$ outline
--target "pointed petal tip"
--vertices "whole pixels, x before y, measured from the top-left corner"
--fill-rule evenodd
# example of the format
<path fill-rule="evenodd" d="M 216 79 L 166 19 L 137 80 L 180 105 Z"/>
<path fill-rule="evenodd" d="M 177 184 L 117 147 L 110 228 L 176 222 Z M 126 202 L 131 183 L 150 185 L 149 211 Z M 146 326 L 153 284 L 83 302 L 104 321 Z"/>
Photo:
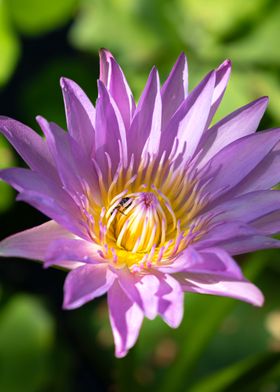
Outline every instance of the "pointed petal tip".
<path fill-rule="evenodd" d="M 61 77 L 60 80 L 60 85 L 63 91 L 64 90 L 70 89 L 71 90 L 73 85 L 77 85 L 75 84 L 77 83 L 72 80 L 66 77 Z"/>
<path fill-rule="evenodd" d="M 186 67 L 187 63 L 187 57 L 184 51 L 181 51 L 177 59 L 175 64 L 179 64 L 181 63 L 185 64 Z"/>
<path fill-rule="evenodd" d="M 184 51 L 181 51 L 178 57 L 180 59 L 187 59 L 187 57 Z"/>
<path fill-rule="evenodd" d="M 123 358 L 127 355 L 128 351 L 129 350 L 117 350 L 116 348 L 115 353 L 115 357 L 121 359 Z"/>
<path fill-rule="evenodd" d="M 151 86 L 152 85 L 155 83 L 157 83 L 159 86 L 160 80 L 159 73 L 157 67 L 154 65 L 152 68 L 148 77 L 147 85 Z"/>
<path fill-rule="evenodd" d="M 231 59 L 226 59 L 223 63 L 224 66 L 231 67 L 232 66 L 232 62 Z"/>
<path fill-rule="evenodd" d="M 156 76 L 158 74 L 158 70 L 156 66 L 154 65 L 153 65 L 150 72 L 150 75 Z"/>
<path fill-rule="evenodd" d="M 60 80 L 60 85 L 62 90 L 68 90 L 72 91 L 76 88 L 80 88 L 80 86 L 73 80 L 69 78 L 65 77 L 61 77 Z"/>
<path fill-rule="evenodd" d="M 256 291 L 255 296 L 251 303 L 255 306 L 258 307 L 262 307 L 264 305 L 265 299 L 263 293 L 255 286 Z"/>
<path fill-rule="evenodd" d="M 76 308 L 70 305 L 72 304 L 69 304 L 64 298 L 62 306 L 63 311 L 64 310 L 72 310 Z"/>
<path fill-rule="evenodd" d="M 81 299 L 74 301 L 72 300 L 71 302 L 71 298 L 66 289 L 64 287 L 64 297 L 62 307 L 63 310 L 73 310 L 78 308 L 82 306 L 88 302 L 88 299 L 81 298 Z"/>
<path fill-rule="evenodd" d="M 65 88 L 67 84 L 67 78 L 65 77 L 60 77 L 60 84 L 61 88 Z"/>
<path fill-rule="evenodd" d="M 106 48 L 100 48 L 99 50 L 99 54 L 100 58 L 108 60 L 111 58 L 115 58 L 114 57 L 110 51 Z"/>
<path fill-rule="evenodd" d="M 229 59 L 227 59 L 219 65 L 216 70 L 216 72 L 219 71 L 224 71 L 231 70 L 232 66 L 232 61 Z"/>
<path fill-rule="evenodd" d="M 39 115 L 38 114 L 35 118 L 40 127 L 43 128 L 48 122 L 43 116 Z"/>
<path fill-rule="evenodd" d="M 43 269 L 47 269 L 51 267 L 52 265 L 52 264 L 49 260 L 45 260 L 42 265 Z"/>
<path fill-rule="evenodd" d="M 267 105 L 269 102 L 269 96 L 263 96 L 259 98 L 255 101 L 258 102 L 265 102 Z"/>

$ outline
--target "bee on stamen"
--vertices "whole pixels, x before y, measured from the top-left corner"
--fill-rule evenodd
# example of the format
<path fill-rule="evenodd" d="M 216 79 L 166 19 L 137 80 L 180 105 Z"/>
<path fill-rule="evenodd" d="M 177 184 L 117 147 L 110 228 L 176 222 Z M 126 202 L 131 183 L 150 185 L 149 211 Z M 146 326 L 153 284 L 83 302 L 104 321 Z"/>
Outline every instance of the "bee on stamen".
<path fill-rule="evenodd" d="M 114 209 L 111 214 L 116 210 L 121 213 L 121 214 L 126 215 L 124 212 L 130 205 L 131 207 L 132 201 L 130 198 L 126 197 L 125 197 L 121 199 L 119 203 Z"/>

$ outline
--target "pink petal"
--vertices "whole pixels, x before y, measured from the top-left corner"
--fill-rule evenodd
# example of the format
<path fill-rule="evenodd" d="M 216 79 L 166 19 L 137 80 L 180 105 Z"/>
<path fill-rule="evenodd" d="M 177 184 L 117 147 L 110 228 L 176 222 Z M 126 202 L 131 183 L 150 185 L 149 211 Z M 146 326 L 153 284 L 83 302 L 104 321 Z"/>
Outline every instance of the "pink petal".
<path fill-rule="evenodd" d="M 92 300 L 106 293 L 112 285 L 115 279 L 115 274 L 110 270 L 106 264 L 101 264 L 91 265 L 87 264 L 71 271 L 67 276 L 64 286 L 64 301 L 63 305 L 64 309 L 75 309 Z"/>
<path fill-rule="evenodd" d="M 120 358 L 125 356 L 130 348 L 134 345 L 138 337 L 144 316 L 142 311 L 136 303 L 131 301 L 127 295 L 124 292 L 116 280 L 108 293 L 108 299 L 109 313 L 115 344 L 115 355 Z"/>

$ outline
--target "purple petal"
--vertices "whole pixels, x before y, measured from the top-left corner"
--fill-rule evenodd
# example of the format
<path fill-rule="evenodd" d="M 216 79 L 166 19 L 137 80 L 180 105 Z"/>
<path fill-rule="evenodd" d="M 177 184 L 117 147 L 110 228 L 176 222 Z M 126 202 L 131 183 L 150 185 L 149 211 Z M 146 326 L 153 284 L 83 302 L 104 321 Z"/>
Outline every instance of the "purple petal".
<path fill-rule="evenodd" d="M 236 221 L 249 223 L 250 222 L 274 211 L 280 210 L 280 191 L 274 190 L 269 190 L 267 191 L 258 191 L 249 193 L 229 200 L 221 204 L 211 211 L 215 216 L 212 221 L 213 222 Z"/>
<path fill-rule="evenodd" d="M 195 249 L 200 249 L 207 248 L 215 246 L 219 246 L 220 242 L 224 241 L 233 240 L 237 237 L 241 238 L 242 237 L 249 237 L 253 235 L 257 234 L 256 230 L 247 224 L 238 220 L 236 221 L 231 221 L 227 222 L 223 220 L 217 224 L 213 226 L 215 227 L 210 227 L 208 231 L 204 234 L 202 236 L 199 241 L 195 245 Z"/>
<path fill-rule="evenodd" d="M 46 143 L 44 141 L 38 134 L 28 127 L 15 120 L 13 120 L 7 117 L 0 116 L 0 131 L 8 140 L 29 166 L 33 170 L 42 173 L 59 182 L 58 176 Z"/>
<path fill-rule="evenodd" d="M 80 212 L 70 196 L 58 185 L 42 175 L 27 169 L 19 168 L 12 168 L 8 169 L 0 170 L 0 178 L 7 182 L 20 192 L 18 199 L 27 202 L 48 216 L 56 221 L 70 231 L 78 235 L 83 237 L 87 236 L 80 224 L 81 219 Z"/>
<path fill-rule="evenodd" d="M 279 169 L 280 165 L 280 144 L 278 143 L 268 155 L 257 165 L 255 169 L 246 176 L 243 180 L 231 193 L 232 197 L 246 193 L 261 190 L 269 189 L 276 185 L 280 182 L 280 173 Z"/>
<path fill-rule="evenodd" d="M 233 278 L 242 279 L 243 277 L 242 273 L 238 265 L 232 257 L 226 252 L 222 249 L 218 248 L 208 248 L 200 251 L 197 255 L 198 260 L 192 263 L 185 268 L 190 272 L 197 273 L 215 273 Z"/>
<path fill-rule="evenodd" d="M 166 125 L 176 111 L 187 95 L 188 89 L 188 71 L 187 60 L 185 54 L 181 53 L 171 71 L 167 79 L 163 85 L 161 90 L 162 102 L 162 129 L 164 129 Z"/>
<path fill-rule="evenodd" d="M 174 279 L 171 275 L 165 274 L 160 281 L 160 286 L 157 295 L 159 297 L 158 312 L 166 323 L 173 328 L 177 328 L 180 324 L 182 320 L 183 316 L 184 306 L 184 298 L 181 286 L 176 279 Z"/>
<path fill-rule="evenodd" d="M 183 251 L 181 253 L 174 263 L 171 264 L 167 267 L 160 267 L 159 270 L 163 272 L 173 273 L 180 272 L 190 273 L 207 274 L 218 274 L 227 278 L 241 279 L 243 277 L 240 269 L 235 260 L 231 258 L 229 254 L 220 248 L 206 248 L 198 251 L 193 247 L 189 246 Z"/>
<path fill-rule="evenodd" d="M 200 151 L 198 166 L 202 167 L 215 155 L 224 147 L 236 140 L 255 132 L 264 113 L 268 103 L 268 97 L 262 97 L 255 101 L 247 105 L 246 105 L 232 113 L 220 121 L 207 131 L 202 138 L 197 150 Z"/>
<path fill-rule="evenodd" d="M 26 258 L 43 261 L 47 249 L 52 242 L 59 239 L 73 238 L 73 234 L 66 230 L 55 222 L 54 221 L 50 221 L 41 225 L 24 231 L 13 235 L 5 239 L 0 242 L 0 256 L 13 257 L 19 257 Z"/>
<path fill-rule="evenodd" d="M 237 237 L 234 239 L 226 241 L 221 241 L 218 246 L 222 248 L 231 255 L 235 255 L 252 252 L 263 249 L 276 248 L 280 248 L 280 241 L 276 239 L 270 238 L 260 234 L 256 234 L 246 238 L 242 237 Z"/>
<path fill-rule="evenodd" d="M 87 190 L 94 189 L 94 195 L 97 200 L 100 200 L 100 195 L 98 181 L 96 171 L 90 157 L 84 153 L 79 144 L 67 133 L 57 125 L 54 123 L 50 123 L 42 117 L 38 115 L 37 120 L 43 131 L 46 137 L 47 142 L 52 155 L 56 163 L 60 177 L 65 189 L 73 195 L 81 194 L 85 194 L 85 183 L 87 187 Z"/>
<path fill-rule="evenodd" d="M 129 128 L 131 121 L 135 108 L 135 104 L 132 93 L 127 82 L 125 77 L 120 67 L 110 52 L 106 50 L 102 49 L 100 52 L 100 79 L 104 84 L 117 105 L 119 110 L 121 114 L 125 125 L 127 129 Z"/>
<path fill-rule="evenodd" d="M 261 232 L 266 235 L 272 235 L 279 234 L 280 232 L 280 210 L 277 210 L 260 218 L 255 220 L 251 224 L 255 229 L 260 231 Z"/>
<path fill-rule="evenodd" d="M 166 323 L 175 329 L 180 324 L 183 314 L 183 296 L 182 291 L 176 280 L 174 280 L 171 276 L 163 274 L 158 271 L 150 271 L 153 272 L 140 276 L 134 275 L 126 271 L 118 271 L 119 283 L 132 302 L 135 302 L 141 309 L 147 318 L 154 319 L 159 313 Z"/>
<path fill-rule="evenodd" d="M 225 60 L 215 71 L 216 78 L 214 90 L 211 105 L 211 107 L 206 127 L 206 129 L 211 122 L 211 121 L 223 97 L 226 88 L 228 83 L 229 78 L 231 71 L 231 61 L 229 60 Z"/>
<path fill-rule="evenodd" d="M 111 52 L 104 48 L 99 51 L 100 69 L 100 74 L 99 78 L 104 84 L 108 89 L 109 85 L 109 80 L 111 71 L 110 66 L 111 65 L 110 60 L 113 56 Z"/>
<path fill-rule="evenodd" d="M 123 271 L 119 270 L 118 273 L 119 279 L 119 283 L 122 288 L 133 302 L 136 302 L 142 310 L 147 318 L 152 319 L 156 317 L 158 313 L 158 309 L 159 297 L 156 295 L 159 289 L 160 284 L 160 280 L 156 275 L 150 274 L 140 276 L 132 274 L 128 270 Z"/>
<path fill-rule="evenodd" d="M 92 300 L 106 293 L 112 285 L 115 279 L 115 274 L 110 270 L 106 264 L 101 264 L 91 265 L 87 264 L 71 271 L 67 276 L 64 286 L 64 296 L 63 309 L 75 309 Z"/>
<path fill-rule="evenodd" d="M 186 274 L 179 276 L 179 273 L 177 277 L 179 281 L 183 290 L 185 291 L 206 294 L 217 295 L 235 298 L 243 301 L 248 302 L 256 306 L 262 306 L 264 301 L 263 295 L 259 289 L 253 284 L 246 280 L 235 280 L 227 279 L 223 276 L 216 275 L 218 276 L 203 274 L 184 273 Z"/>
<path fill-rule="evenodd" d="M 280 139 L 280 129 L 275 129 L 275 130 L 258 133 L 244 137 L 230 144 L 217 153 L 208 163 L 204 168 L 204 173 L 212 179 L 207 186 L 207 191 L 210 195 L 216 193 L 216 197 L 231 189 L 242 181 L 264 158 L 270 152 Z M 216 191 L 220 189 L 220 193 Z"/>
<path fill-rule="evenodd" d="M 215 72 L 210 72 L 204 79 L 188 96 L 175 113 L 162 135 L 160 151 L 170 153 L 176 137 L 178 140 L 178 147 L 176 151 L 176 157 L 184 152 L 183 160 L 185 161 L 192 156 L 199 142 L 205 127 L 209 113 L 214 89 L 215 79 Z"/>
<path fill-rule="evenodd" d="M 67 123 L 67 127 L 71 136 L 76 140 L 86 154 L 89 156 L 94 148 L 94 137 L 95 115 L 95 109 L 89 99 L 81 88 L 72 80 L 65 78 L 61 78 L 61 86 L 64 100 Z"/>
<path fill-rule="evenodd" d="M 111 98 L 102 81 L 98 81 L 98 86 L 99 96 L 96 105 L 96 136 L 95 140 L 96 150 L 93 157 L 98 163 L 99 166 L 104 173 L 108 166 L 106 157 L 106 153 L 108 153 L 112 162 L 113 169 L 117 168 L 120 159 L 122 159 L 125 165 L 127 161 L 127 155 L 126 136 L 125 127 L 116 104 Z"/>
<path fill-rule="evenodd" d="M 58 238 L 50 244 L 45 254 L 45 262 L 43 266 L 48 267 L 52 265 L 59 265 L 60 262 L 66 261 L 78 261 L 84 263 L 94 264 L 98 263 L 105 262 L 105 259 L 101 257 L 98 252 L 100 247 L 95 244 L 95 243 L 83 240 L 84 239 L 62 238 Z"/>
<path fill-rule="evenodd" d="M 120 358 L 125 356 L 130 348 L 134 345 L 138 337 L 144 316 L 142 311 L 136 303 L 132 302 L 122 289 L 117 281 L 115 282 L 108 292 L 108 299 L 109 313 L 115 344 L 115 355 Z"/>
<path fill-rule="evenodd" d="M 137 163 L 141 156 L 143 156 L 147 153 L 152 154 L 157 154 L 160 140 L 161 128 L 161 122 L 162 108 L 160 92 L 160 85 L 158 73 L 155 67 L 153 68 L 150 74 L 147 82 L 136 109 L 130 130 L 127 136 L 128 138 L 128 146 L 129 154 L 134 154 Z"/>

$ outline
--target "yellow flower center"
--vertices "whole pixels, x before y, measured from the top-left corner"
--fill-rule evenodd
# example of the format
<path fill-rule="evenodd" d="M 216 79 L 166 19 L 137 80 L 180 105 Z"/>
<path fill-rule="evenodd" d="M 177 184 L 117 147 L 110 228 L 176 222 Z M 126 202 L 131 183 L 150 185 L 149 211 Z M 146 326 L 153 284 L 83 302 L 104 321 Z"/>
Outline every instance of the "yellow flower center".
<path fill-rule="evenodd" d="M 175 257 L 201 234 L 206 223 L 202 220 L 194 221 L 195 216 L 203 208 L 205 200 L 200 197 L 199 183 L 191 171 L 189 175 L 184 168 L 175 168 L 163 159 L 155 165 L 155 160 L 143 160 L 135 175 L 132 158 L 129 166 L 125 168 L 120 167 L 113 177 L 110 171 L 110 164 L 108 175 L 104 178 L 99 170 L 99 178 L 101 193 L 100 203 L 94 200 L 91 194 L 87 191 L 87 201 L 84 212 L 89 232 L 94 242 L 100 247 L 99 254 L 107 261 L 113 263 L 116 268 L 121 268 L 126 266 L 131 269 L 148 268 L 153 265 L 159 265 L 171 263 Z"/>
<path fill-rule="evenodd" d="M 112 228 L 116 243 L 119 248 L 124 249 L 133 253 L 142 252 L 150 252 L 153 246 L 157 247 L 164 244 L 167 232 L 167 217 L 157 197 L 151 192 L 141 193 L 138 195 L 132 195 L 129 197 L 122 198 L 119 204 L 113 210 L 114 219 L 112 223 Z"/>

